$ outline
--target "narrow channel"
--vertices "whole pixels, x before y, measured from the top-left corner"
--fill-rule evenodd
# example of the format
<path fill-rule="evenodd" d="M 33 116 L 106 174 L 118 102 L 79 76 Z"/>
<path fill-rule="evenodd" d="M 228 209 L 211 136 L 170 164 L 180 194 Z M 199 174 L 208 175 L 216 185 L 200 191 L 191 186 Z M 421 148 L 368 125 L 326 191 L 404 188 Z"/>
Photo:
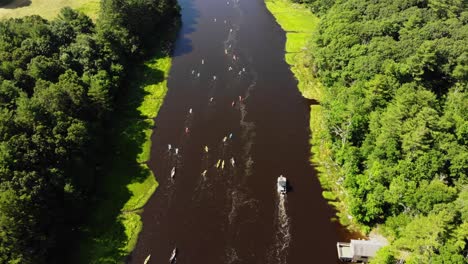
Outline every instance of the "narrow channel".
<path fill-rule="evenodd" d="M 144 226 L 135 249 L 127 263 L 143 263 L 151 253 L 150 263 L 167 263 L 173 249 L 178 247 L 177 263 L 207 264 L 238 263 L 254 264 L 337 263 L 336 242 L 350 237 L 343 227 L 332 221 L 334 211 L 321 196 L 322 191 L 310 159 L 309 101 L 303 98 L 297 88 L 297 83 L 284 59 L 285 34 L 266 8 L 263 0 L 180 0 L 183 24 L 175 46 L 173 64 L 168 82 L 169 90 L 156 120 L 150 164 L 160 185 L 144 209 L 142 216 Z M 277 195 L 276 180 L 281 173 L 287 178 L 291 187 L 285 198 Z M 175 167 L 175 174 L 171 179 L 171 169 Z"/>

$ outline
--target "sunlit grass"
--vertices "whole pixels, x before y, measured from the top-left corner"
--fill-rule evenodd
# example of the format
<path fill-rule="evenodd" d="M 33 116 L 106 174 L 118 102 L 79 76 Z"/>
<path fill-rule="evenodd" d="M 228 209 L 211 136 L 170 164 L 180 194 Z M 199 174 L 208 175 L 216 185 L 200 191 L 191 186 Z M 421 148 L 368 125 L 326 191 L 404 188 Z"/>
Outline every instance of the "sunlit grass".
<path fill-rule="evenodd" d="M 318 22 L 318 18 L 304 5 L 293 3 L 287 0 L 267 0 L 266 3 L 268 10 L 273 14 L 275 18 L 281 26 L 285 31 L 311 32 L 314 31 Z"/>
<path fill-rule="evenodd" d="M 140 233 L 143 227 L 143 224 L 141 220 L 141 216 L 137 213 L 129 213 L 127 214 L 123 214 L 121 217 L 122 224 L 126 227 L 125 229 L 125 233 L 128 240 L 123 249 L 124 252 L 126 252 L 130 253 L 135 247 L 137 243 L 139 233 Z"/>
<path fill-rule="evenodd" d="M 288 32 L 287 35 L 287 40 L 285 49 L 287 53 L 298 52 L 302 52 L 306 49 L 307 49 L 306 45 L 308 41 L 310 38 L 310 33 L 292 33 Z"/>
<path fill-rule="evenodd" d="M 158 185 L 158 183 L 150 172 L 143 182 L 137 182 L 127 185 L 128 190 L 132 193 L 131 197 L 127 202 L 122 209 L 122 211 L 132 211 L 143 208 L 143 207 L 149 199 L 156 189 Z"/>
<path fill-rule="evenodd" d="M 316 29 L 319 19 L 304 5 L 296 4 L 286 0 L 271 0 L 265 2 L 268 9 L 274 16 L 278 23 L 287 33 L 286 52 L 300 52 L 307 47 L 307 43 L 312 33 Z"/>
<path fill-rule="evenodd" d="M 21 17 L 31 15 L 39 15 L 47 19 L 52 19 L 56 17 L 56 16 L 62 8 L 68 6 L 83 12 L 92 18 L 93 20 L 97 18 L 100 6 L 100 0 L 29 0 L 14 0 L 7 5 L 0 8 L 0 19 L 5 18 L 17 17 Z"/>
<path fill-rule="evenodd" d="M 167 80 L 165 77 L 164 80 L 158 83 L 152 83 L 144 86 L 143 89 L 147 94 L 144 99 L 144 100 L 138 109 L 142 115 L 150 117 L 155 116 L 159 110 L 167 91 Z M 147 67 L 147 71 L 143 73 L 145 78 L 152 78 L 148 75 L 152 74 L 152 70 L 158 70 L 163 72 L 167 75 L 170 69 L 171 63 L 171 58 L 167 57 L 163 58 L 160 58 L 147 61 L 145 64 Z"/>
<path fill-rule="evenodd" d="M 89 221 L 89 229 L 84 231 L 84 238 L 80 244 L 79 263 L 121 263 L 124 259 L 136 246 L 138 236 L 143 226 L 139 213 L 157 188 L 158 184 L 152 172 L 145 163 L 150 159 L 151 137 L 154 125 L 154 120 L 161 106 L 167 91 L 167 79 L 171 64 L 171 57 L 158 52 L 154 57 L 134 69 L 133 73 L 129 78 L 129 91 L 119 103 L 120 108 L 116 111 L 114 139 L 113 140 L 115 150 L 106 168 L 110 169 L 100 184 L 103 188 L 100 192 L 101 201 L 96 207 L 96 211 Z"/>
<path fill-rule="evenodd" d="M 281 27 L 286 31 L 285 60 L 291 67 L 291 69 L 299 82 L 298 87 L 304 97 L 319 100 L 322 98 L 321 85 L 316 81 L 312 74 L 308 50 L 309 46 L 308 43 L 318 24 L 319 20 L 305 5 L 296 4 L 286 0 L 270 0 L 265 2 L 267 8 L 273 15 Z"/>

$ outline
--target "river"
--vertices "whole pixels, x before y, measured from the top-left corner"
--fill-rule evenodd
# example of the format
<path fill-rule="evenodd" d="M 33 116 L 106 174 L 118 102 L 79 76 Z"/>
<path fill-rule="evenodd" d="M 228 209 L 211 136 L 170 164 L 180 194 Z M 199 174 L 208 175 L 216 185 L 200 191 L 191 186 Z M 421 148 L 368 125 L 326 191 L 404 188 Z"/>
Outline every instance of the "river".
<path fill-rule="evenodd" d="M 351 237 L 344 228 L 331 220 L 335 213 L 321 195 L 322 190 L 310 160 L 309 100 L 303 98 L 297 88 L 297 83 L 284 59 L 285 33 L 267 10 L 262 0 L 180 0 L 183 24 L 176 43 L 172 68 L 168 82 L 169 90 L 156 120 L 150 163 L 160 185 L 145 207 L 142 216 L 144 225 L 135 250 L 128 259 L 128 263 L 142 263 L 150 253 L 150 263 L 167 263 L 174 247 L 178 248 L 177 263 L 207 264 L 238 263 L 254 264 L 337 263 L 336 242 Z M 281 174 L 288 178 L 290 189 L 286 197 L 281 199 L 276 190 L 276 179 Z M 170 173 L 173 167 L 177 168 L 173 180 Z"/>

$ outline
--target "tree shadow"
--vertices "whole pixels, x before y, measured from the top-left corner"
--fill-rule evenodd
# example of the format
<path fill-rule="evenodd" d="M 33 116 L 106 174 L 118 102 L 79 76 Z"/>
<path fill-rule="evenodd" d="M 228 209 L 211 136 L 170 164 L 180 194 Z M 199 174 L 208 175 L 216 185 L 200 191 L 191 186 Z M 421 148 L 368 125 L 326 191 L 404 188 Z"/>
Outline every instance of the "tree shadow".
<path fill-rule="evenodd" d="M 193 49 L 192 40 L 188 36 L 196 30 L 197 21 L 200 16 L 199 12 L 194 6 L 193 1 L 187 0 L 180 0 L 179 3 L 182 9 L 182 26 L 177 38 L 177 40 L 173 54 L 174 57 L 181 56 L 185 54 L 190 53 Z"/>
<path fill-rule="evenodd" d="M 95 184 L 96 194 L 85 213 L 89 216 L 84 220 L 85 224 L 79 231 L 80 235 L 75 247 L 76 252 L 71 252 L 69 262 L 74 263 L 115 263 L 122 262 L 129 253 L 128 241 L 136 239 L 138 230 L 135 226 L 141 225 L 139 213 L 141 206 L 136 203 L 129 204 L 132 194 L 128 188 L 128 184 L 145 182 L 148 178 L 154 176 L 144 161 L 140 160 L 146 143 L 149 139 L 148 132 L 152 130 L 154 126 L 153 117 L 144 115 L 139 109 L 148 93 L 143 87 L 158 84 L 165 80 L 165 73 L 160 70 L 152 68 L 142 62 L 135 66 L 117 97 L 116 108 L 106 134 L 107 148 L 103 152 L 105 156 L 101 175 L 97 176 Z M 151 61 L 169 56 L 171 51 L 167 41 L 159 41 L 154 43 L 155 49 L 150 52 L 149 57 Z M 135 233 L 129 233 L 125 228 L 125 224 L 133 227 Z"/>
<path fill-rule="evenodd" d="M 28 6 L 30 6 L 32 2 L 30 1 L 32 0 L 0 0 L 0 9 L 13 9 L 20 8 Z"/>
<path fill-rule="evenodd" d="M 309 106 L 316 105 L 320 105 L 320 102 L 319 101 L 315 99 L 311 99 L 309 98 L 303 97 L 304 102 Z"/>
<path fill-rule="evenodd" d="M 341 201 L 335 194 L 333 188 L 332 177 L 326 172 L 324 170 L 323 164 L 320 164 L 315 161 L 310 164 L 316 173 L 318 179 L 322 190 L 322 194 L 321 195 L 328 205 L 330 220 L 335 225 L 341 239 L 347 240 L 352 239 L 364 239 L 367 237 L 355 228 L 357 227 L 349 224 L 351 223 L 344 221 L 343 212 L 338 205 Z M 332 196 L 324 195 L 324 193 L 329 193 L 334 195 Z M 312 153 L 312 155 L 316 155 L 316 153 Z"/>

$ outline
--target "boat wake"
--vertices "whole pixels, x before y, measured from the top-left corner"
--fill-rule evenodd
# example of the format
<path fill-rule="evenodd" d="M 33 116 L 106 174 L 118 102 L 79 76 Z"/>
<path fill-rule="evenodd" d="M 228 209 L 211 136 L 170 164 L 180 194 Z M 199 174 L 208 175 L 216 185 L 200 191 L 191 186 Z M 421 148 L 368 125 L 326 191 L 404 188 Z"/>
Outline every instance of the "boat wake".
<path fill-rule="evenodd" d="M 240 205 L 244 203 L 245 198 L 239 191 L 233 190 L 230 192 L 228 192 L 228 198 L 232 199 L 231 200 L 231 209 L 229 212 L 228 216 L 228 220 L 229 226 L 232 226 L 233 222 L 236 218 L 237 214 L 237 210 Z"/>
<path fill-rule="evenodd" d="M 291 239 L 290 228 L 290 220 L 287 214 L 286 208 L 287 204 L 287 198 L 283 195 L 279 195 L 279 201 L 277 211 L 277 216 L 275 226 L 276 226 L 275 243 L 272 250 L 269 263 L 287 264 L 287 259 L 288 251 Z"/>
<path fill-rule="evenodd" d="M 226 262 L 228 264 L 241 263 L 239 256 L 237 254 L 236 250 L 234 248 L 230 247 L 231 248 L 228 248 L 226 253 L 227 257 Z"/>
<path fill-rule="evenodd" d="M 247 215 L 252 216 L 254 220 L 256 214 L 257 216 L 259 209 L 259 204 L 258 200 L 251 198 L 247 195 L 247 191 L 238 187 L 235 187 L 227 191 L 227 198 L 228 204 L 230 200 L 230 209 L 228 213 L 228 223 L 227 225 L 228 229 L 227 231 L 229 235 L 227 248 L 226 253 L 226 259 L 224 263 L 232 264 L 237 263 L 246 263 L 239 256 L 233 243 L 237 242 L 239 233 L 237 229 L 233 228 L 240 225 L 244 223 L 252 221 L 252 219 L 242 218 L 241 215 Z"/>

